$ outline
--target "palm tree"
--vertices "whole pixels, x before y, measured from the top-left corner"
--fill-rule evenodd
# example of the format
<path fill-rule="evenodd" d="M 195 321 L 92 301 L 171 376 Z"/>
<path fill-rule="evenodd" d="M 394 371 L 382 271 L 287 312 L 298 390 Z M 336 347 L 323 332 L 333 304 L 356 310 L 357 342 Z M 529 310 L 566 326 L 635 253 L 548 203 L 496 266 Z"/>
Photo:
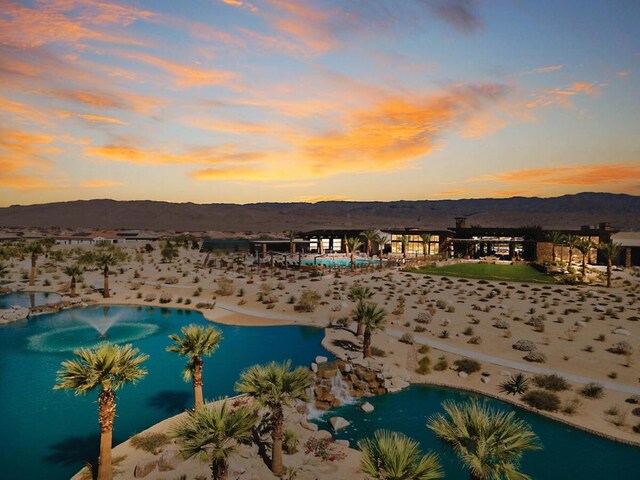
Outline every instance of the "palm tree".
<path fill-rule="evenodd" d="M 556 245 L 560 244 L 563 242 L 564 236 L 565 235 L 560 232 L 557 231 L 553 231 L 548 234 L 548 239 L 552 244 L 552 262 L 555 261 L 556 257 Z"/>
<path fill-rule="evenodd" d="M 587 238 L 580 238 L 578 242 L 576 242 L 575 247 L 582 255 L 582 277 L 583 283 L 586 279 L 587 263 L 587 259 L 592 249 L 597 248 L 594 242 Z"/>
<path fill-rule="evenodd" d="M 212 480 L 223 480 L 227 478 L 229 457 L 236 452 L 239 444 L 250 444 L 252 437 L 252 430 L 258 419 L 258 414 L 255 408 L 244 405 L 230 409 L 228 401 L 224 401 L 220 404 L 188 412 L 188 417 L 180 422 L 173 428 L 172 433 L 178 440 L 181 447 L 181 453 L 187 458 L 196 457 L 210 464 Z"/>
<path fill-rule="evenodd" d="M 168 336 L 175 343 L 167 348 L 167 351 L 177 353 L 182 356 L 187 357 L 187 364 L 183 375 L 185 381 L 193 380 L 194 404 L 194 409 L 198 411 L 204 404 L 202 382 L 203 356 L 210 356 L 216 351 L 222 338 L 221 332 L 217 329 L 211 326 L 205 327 L 192 324 L 181 328 L 182 336 L 174 334 Z"/>
<path fill-rule="evenodd" d="M 115 255 L 106 251 L 97 253 L 94 257 L 94 261 L 97 266 L 102 269 L 104 281 L 103 296 L 105 298 L 110 298 L 109 283 L 109 275 L 110 271 L 108 267 L 116 265 L 118 261 Z"/>
<path fill-rule="evenodd" d="M 73 351 L 77 358 L 72 360 L 63 361 L 61 370 L 57 371 L 57 382 L 53 390 L 63 389 L 72 391 L 77 395 L 84 395 L 98 387 L 99 424 L 101 433 L 98 466 L 98 480 L 112 480 L 112 465 L 111 454 L 113 427 L 116 410 L 116 391 L 129 383 L 135 383 L 146 375 L 147 371 L 140 365 L 147 360 L 149 356 L 139 354 L 139 349 L 133 348 L 130 344 L 122 346 L 106 343 L 102 343 L 93 349 L 84 348 Z"/>
<path fill-rule="evenodd" d="M 358 442 L 358 448 L 362 451 L 361 468 L 364 473 L 377 480 L 424 480 L 435 479 L 444 477 L 438 456 L 434 453 L 423 455 L 417 442 L 401 433 L 384 430 L 379 430 L 374 433 L 373 439 L 365 439 Z"/>
<path fill-rule="evenodd" d="M 575 235 L 568 235 L 564 237 L 569 249 L 569 263 L 568 261 L 569 266 L 571 266 L 573 257 L 573 252 L 577 245 L 580 241 L 581 239 L 579 236 Z"/>
<path fill-rule="evenodd" d="M 55 238 L 49 236 L 44 238 L 40 241 L 44 249 L 45 253 L 45 257 L 48 258 L 50 253 L 53 246 L 55 246 L 56 242 Z"/>
<path fill-rule="evenodd" d="M 165 240 L 161 249 L 161 254 L 163 261 L 167 262 L 171 262 L 178 254 L 178 250 L 174 244 L 169 240 Z"/>
<path fill-rule="evenodd" d="M 373 243 L 374 243 L 377 235 L 375 231 L 375 230 L 370 229 L 362 232 L 359 234 L 365 239 L 366 245 L 366 250 L 367 256 L 371 257 Z"/>
<path fill-rule="evenodd" d="M 380 269 L 382 269 L 383 261 L 383 255 L 385 246 L 388 242 L 389 240 L 389 236 L 381 233 L 381 234 L 377 235 L 375 241 L 378 247 L 380 260 Z"/>
<path fill-rule="evenodd" d="M 348 297 L 351 301 L 357 302 L 357 305 L 361 305 L 367 300 L 373 297 L 374 293 L 370 287 L 366 287 L 359 285 L 355 285 L 351 287 Z M 356 335 L 359 336 L 363 335 L 364 331 L 364 323 L 360 322 L 360 317 L 356 317 L 355 319 L 357 323 L 357 330 Z"/>
<path fill-rule="evenodd" d="M 362 303 L 356 308 L 355 317 L 358 322 L 364 324 L 363 351 L 364 358 L 371 357 L 371 343 L 372 335 L 378 331 L 384 330 L 386 321 L 386 311 L 374 303 Z"/>
<path fill-rule="evenodd" d="M 621 245 L 610 241 L 608 242 L 601 242 L 598 248 L 601 252 L 607 263 L 607 287 L 611 288 L 612 271 L 612 267 L 613 261 L 617 259 L 619 255 L 621 250 Z"/>
<path fill-rule="evenodd" d="M 35 286 L 36 267 L 38 256 L 44 252 L 41 242 L 37 241 L 33 241 L 26 245 L 24 251 L 31 255 L 31 270 L 29 280 L 29 286 Z"/>
<path fill-rule="evenodd" d="M 272 430 L 272 450 L 271 471 L 278 476 L 283 474 L 282 442 L 284 435 L 283 427 L 284 423 L 283 410 L 285 406 L 291 406 L 298 401 L 307 401 L 307 390 L 311 387 L 312 377 L 312 372 L 306 368 L 300 367 L 290 371 L 291 361 L 280 363 L 272 362 L 266 365 L 256 365 L 244 370 L 239 381 L 235 387 L 236 391 L 247 395 L 255 399 L 262 407 L 266 408 L 271 412 Z"/>
<path fill-rule="evenodd" d="M 409 242 L 409 240 L 410 240 L 408 235 L 402 235 L 400 241 L 401 241 L 403 258 L 405 258 L 406 259 Z"/>
<path fill-rule="evenodd" d="M 285 232 L 286 235 L 290 245 L 290 253 L 295 253 L 295 247 L 294 242 L 296 238 L 297 234 L 297 232 L 293 230 L 290 230 Z"/>
<path fill-rule="evenodd" d="M 0 278 L 4 278 L 9 272 L 9 268 L 5 265 L 6 264 L 0 263 Z"/>
<path fill-rule="evenodd" d="M 420 237 L 422 242 L 423 250 L 423 254 L 426 260 L 428 254 L 430 253 L 430 244 L 432 235 L 427 233 L 424 233 L 420 235 Z"/>
<path fill-rule="evenodd" d="M 525 376 L 521 372 L 510 378 L 504 382 L 500 384 L 499 389 L 503 393 L 515 395 L 524 393 L 528 390 L 529 386 L 529 379 Z"/>
<path fill-rule="evenodd" d="M 495 410 L 487 405 L 475 400 L 460 405 L 450 401 L 444 402 L 443 406 L 446 415 L 439 413 L 431 417 L 427 425 L 439 439 L 452 448 L 461 461 L 470 471 L 470 480 L 516 479 L 527 480 L 529 476 L 519 471 L 519 464 L 524 451 L 542 449 L 537 437 L 527 424 L 516 417 L 515 412 L 506 412 Z"/>
<path fill-rule="evenodd" d="M 355 254 L 357 249 L 362 246 L 362 242 L 359 237 L 349 237 L 346 241 L 348 250 L 350 251 L 351 257 L 351 269 L 355 271 Z"/>
<path fill-rule="evenodd" d="M 64 268 L 64 273 L 71 278 L 70 285 L 70 297 L 74 298 L 77 296 L 76 291 L 76 281 L 77 277 L 81 275 L 83 271 L 82 267 L 77 264 L 72 264 Z"/>

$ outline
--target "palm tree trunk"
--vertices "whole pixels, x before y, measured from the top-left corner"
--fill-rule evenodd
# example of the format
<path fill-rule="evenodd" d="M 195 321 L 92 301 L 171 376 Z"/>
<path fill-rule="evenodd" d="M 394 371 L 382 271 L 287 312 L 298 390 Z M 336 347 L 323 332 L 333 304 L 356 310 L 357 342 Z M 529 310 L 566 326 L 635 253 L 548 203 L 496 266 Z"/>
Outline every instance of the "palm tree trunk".
<path fill-rule="evenodd" d="M 72 276 L 71 278 L 70 291 L 70 297 L 74 298 L 77 296 L 76 291 L 76 280 L 75 276 Z"/>
<path fill-rule="evenodd" d="M 584 282 L 586 279 L 586 254 L 583 254 L 582 259 L 582 276 Z"/>
<path fill-rule="evenodd" d="M 105 266 L 103 271 L 104 281 L 104 288 L 103 297 L 106 298 L 110 298 L 109 285 L 109 271 L 108 266 Z"/>
<path fill-rule="evenodd" d="M 29 283 L 30 286 L 34 286 L 35 284 L 36 268 L 36 264 L 37 258 L 35 254 L 32 254 L 31 259 L 31 269 Z"/>
<path fill-rule="evenodd" d="M 116 408 L 115 399 L 115 393 L 111 390 L 102 390 L 98 396 L 99 410 L 99 421 L 101 433 L 100 444 L 100 453 L 98 463 L 98 480 L 111 480 L 113 475 L 112 472 L 112 440 L 113 426 Z"/>
<path fill-rule="evenodd" d="M 228 476 L 228 462 L 224 459 L 216 459 L 212 461 L 211 465 L 212 479 L 215 480 L 226 480 Z"/>
<path fill-rule="evenodd" d="M 607 287 L 609 288 L 611 287 L 612 269 L 612 261 L 609 259 L 607 263 L 607 273 L 606 271 L 607 277 Z"/>
<path fill-rule="evenodd" d="M 552 243 L 552 262 L 555 262 L 556 254 L 556 249 L 555 251 L 556 244 L 554 243 Z"/>
<path fill-rule="evenodd" d="M 358 322 L 357 327 L 356 336 L 362 336 L 364 333 L 364 323 L 360 322 Z"/>
<path fill-rule="evenodd" d="M 194 410 L 197 410 L 204 406 L 203 394 L 202 381 L 202 371 L 203 361 L 199 356 L 195 356 L 192 374 L 193 378 L 194 402 Z"/>
<path fill-rule="evenodd" d="M 284 434 L 283 429 L 284 418 L 281 409 L 274 409 L 273 414 L 274 418 L 273 422 L 273 433 L 272 437 L 273 441 L 272 450 L 272 458 L 271 471 L 277 476 L 281 476 L 284 470 L 283 465 L 283 458 L 282 443 Z"/>
<path fill-rule="evenodd" d="M 371 333 L 369 329 L 365 329 L 364 331 L 363 346 L 363 354 L 364 358 L 372 357 L 371 352 Z"/>
<path fill-rule="evenodd" d="M 355 250 L 352 250 L 351 255 L 351 270 L 354 271 L 355 269 Z"/>

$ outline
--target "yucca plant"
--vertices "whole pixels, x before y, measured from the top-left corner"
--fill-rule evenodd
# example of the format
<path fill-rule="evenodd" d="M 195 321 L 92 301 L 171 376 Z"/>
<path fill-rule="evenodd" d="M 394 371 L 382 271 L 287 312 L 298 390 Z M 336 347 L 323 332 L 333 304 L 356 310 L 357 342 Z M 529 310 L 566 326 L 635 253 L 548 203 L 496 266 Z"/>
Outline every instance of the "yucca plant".
<path fill-rule="evenodd" d="M 519 471 L 519 465 L 524 451 L 541 449 L 537 437 L 526 423 L 516 417 L 515 411 L 505 412 L 494 409 L 476 399 L 462 404 L 448 401 L 443 404 L 445 414 L 439 413 L 431 417 L 427 425 L 441 441 L 450 446 L 461 461 L 470 471 L 470 480 L 496 480 L 500 479 L 527 480 L 529 476 Z"/>
<path fill-rule="evenodd" d="M 201 326 L 192 324 L 181 328 L 182 336 L 175 334 L 169 335 L 169 339 L 175 343 L 166 348 L 167 351 L 176 353 L 187 358 L 187 363 L 183 375 L 185 382 L 193 380 L 194 404 L 195 411 L 204 405 L 202 373 L 203 367 L 203 356 L 210 356 L 216 351 L 222 338 L 221 332 L 213 326 Z"/>
<path fill-rule="evenodd" d="M 364 473 L 372 478 L 380 480 L 424 480 L 435 479 L 444 477 L 438 456 L 433 453 L 423 455 L 417 442 L 401 433 L 384 430 L 377 430 L 372 439 L 365 439 L 358 442 L 358 447 L 362 452 L 361 469 Z"/>
<path fill-rule="evenodd" d="M 499 385 L 499 391 L 508 394 L 514 395 L 526 393 L 529 387 L 530 380 L 523 373 L 519 373 L 511 377 L 504 382 Z"/>
<path fill-rule="evenodd" d="M 57 382 L 53 390 L 71 390 L 77 395 L 84 395 L 98 388 L 99 423 L 101 432 L 100 441 L 100 450 L 98 466 L 98 480 L 112 480 L 112 462 L 111 455 L 114 420 L 116 412 L 116 391 L 129 383 L 135 383 L 146 375 L 147 371 L 140 366 L 149 356 L 140 354 L 138 349 L 134 348 L 129 344 L 123 346 L 107 343 L 100 344 L 94 348 L 84 348 L 73 351 L 77 358 L 72 360 L 63 361 L 61 370 L 57 371 Z"/>

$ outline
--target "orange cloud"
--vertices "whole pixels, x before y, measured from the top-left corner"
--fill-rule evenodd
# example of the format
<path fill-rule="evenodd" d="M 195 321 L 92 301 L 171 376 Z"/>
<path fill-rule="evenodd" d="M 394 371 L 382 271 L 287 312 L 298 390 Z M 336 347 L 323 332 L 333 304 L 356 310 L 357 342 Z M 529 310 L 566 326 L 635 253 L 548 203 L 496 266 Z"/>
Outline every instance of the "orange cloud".
<path fill-rule="evenodd" d="M 560 64 L 556 65 L 552 65 L 541 67 L 539 67 L 535 69 L 534 70 L 535 73 L 547 73 L 561 70 L 564 66 Z"/>
<path fill-rule="evenodd" d="M 174 79 L 175 84 L 182 87 L 190 87 L 211 85 L 230 84 L 238 80 L 239 74 L 232 72 L 214 69 L 209 69 L 181 64 L 158 56 L 136 52 L 120 51 L 114 53 L 118 56 L 146 63 L 170 74 Z"/>
<path fill-rule="evenodd" d="M 591 95 L 599 94 L 599 88 L 591 82 L 575 82 L 567 88 L 558 88 L 544 89 L 533 93 L 533 99 L 526 103 L 526 108 L 533 108 L 544 107 L 554 105 L 559 105 L 565 108 L 573 108 L 572 97 L 578 94 Z"/>
<path fill-rule="evenodd" d="M 223 3 L 232 6 L 243 8 L 248 10 L 254 13 L 258 12 L 258 8 L 256 7 L 252 4 L 248 2 L 237 0 L 221 0 L 222 2 Z"/>
<path fill-rule="evenodd" d="M 596 164 L 586 165 L 566 165 L 534 169 L 527 169 L 504 172 L 494 175 L 488 175 L 480 178 L 502 182 L 550 185 L 565 185 L 589 186 L 635 182 L 640 181 L 640 163 L 627 163 Z"/>
<path fill-rule="evenodd" d="M 151 110 L 166 104 L 166 100 L 133 93 L 115 92 L 95 90 L 89 91 L 85 90 L 63 89 L 57 89 L 46 92 L 50 95 L 62 100 L 86 105 L 95 108 L 113 108 L 127 110 L 131 110 L 140 113 L 147 113 Z"/>
<path fill-rule="evenodd" d="M 82 182 L 78 185 L 82 188 L 98 188 L 115 187 L 120 186 L 125 184 L 119 181 L 99 180 L 88 181 Z"/>
<path fill-rule="evenodd" d="M 76 116 L 85 120 L 92 123 L 103 123 L 121 125 L 127 125 L 127 123 L 117 118 L 99 115 L 83 114 L 77 114 Z"/>

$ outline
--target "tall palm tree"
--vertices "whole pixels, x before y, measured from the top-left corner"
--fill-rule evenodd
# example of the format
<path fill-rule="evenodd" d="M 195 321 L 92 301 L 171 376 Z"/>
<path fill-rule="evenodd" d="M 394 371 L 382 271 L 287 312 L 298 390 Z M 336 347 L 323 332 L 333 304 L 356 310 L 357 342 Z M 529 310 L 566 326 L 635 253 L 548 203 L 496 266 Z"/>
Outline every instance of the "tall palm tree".
<path fill-rule="evenodd" d="M 621 248 L 620 244 L 609 241 L 610 242 L 601 242 L 598 248 L 601 252 L 607 263 L 607 287 L 611 288 L 612 271 L 612 267 L 613 261 L 617 259 L 620 253 Z"/>
<path fill-rule="evenodd" d="M 50 236 L 44 238 L 40 241 L 44 249 L 46 259 L 47 258 L 48 258 L 52 248 L 55 246 L 56 242 L 55 238 Z"/>
<path fill-rule="evenodd" d="M 587 263 L 587 259 L 592 249 L 597 248 L 594 242 L 587 238 L 580 238 L 580 240 L 575 244 L 575 248 L 581 253 L 582 257 L 582 280 L 585 281 L 586 279 Z"/>
<path fill-rule="evenodd" d="M 565 238 L 565 242 L 567 243 L 569 251 L 569 263 L 568 261 L 569 266 L 571 266 L 573 258 L 573 252 L 576 248 L 577 244 L 580 242 L 581 238 L 577 235 L 566 235 Z"/>
<path fill-rule="evenodd" d="M 116 265 L 118 261 L 115 255 L 107 251 L 97 253 L 94 257 L 94 261 L 97 267 L 98 267 L 102 270 L 104 282 L 103 295 L 104 298 L 110 298 L 109 281 L 110 267 Z"/>
<path fill-rule="evenodd" d="M 372 335 L 377 332 L 384 330 L 386 321 L 386 311 L 374 303 L 363 303 L 356 307 L 355 317 L 358 322 L 364 324 L 363 341 L 363 356 L 367 358 L 372 356 L 371 351 L 371 345 Z"/>
<path fill-rule="evenodd" d="M 291 370 L 291 361 L 281 363 L 272 362 L 266 365 L 257 365 L 247 368 L 241 373 L 241 377 L 235 387 L 236 391 L 247 395 L 255 399 L 262 407 L 266 408 L 271 412 L 272 430 L 272 450 L 271 471 L 278 476 L 284 472 L 283 463 L 282 443 L 284 435 L 284 421 L 283 410 L 285 406 L 292 406 L 298 401 L 308 401 L 307 392 L 311 385 L 312 379 L 312 371 L 302 367 Z"/>
<path fill-rule="evenodd" d="M 367 256 L 371 256 L 373 244 L 375 241 L 377 235 L 375 230 L 369 229 L 360 233 L 360 236 L 364 238 L 365 239 Z"/>
<path fill-rule="evenodd" d="M 296 238 L 297 234 L 297 232 L 293 230 L 290 230 L 285 232 L 286 236 L 289 241 L 290 251 L 290 253 L 295 253 L 295 247 L 294 242 Z"/>
<path fill-rule="evenodd" d="M 379 265 L 380 269 L 382 269 L 383 263 L 383 257 L 384 249 L 386 245 L 389 241 L 389 236 L 383 233 L 377 235 L 375 241 L 378 247 L 380 260 L 380 264 Z"/>
<path fill-rule="evenodd" d="M 364 473 L 377 480 L 430 480 L 444 477 L 438 456 L 434 453 L 423 455 L 417 442 L 401 433 L 384 430 L 377 430 L 372 439 L 365 439 L 357 442 L 358 448 L 362 451 L 361 469 Z"/>
<path fill-rule="evenodd" d="M 461 461 L 470 471 L 470 480 L 490 480 L 499 479 L 528 480 L 529 476 L 519 471 L 519 464 L 524 451 L 542 449 L 537 437 L 527 424 L 516 417 L 515 412 L 505 412 L 494 409 L 476 400 L 461 404 L 449 401 L 443 403 L 445 414 L 439 413 L 431 417 L 427 425 L 439 439 L 452 448 Z"/>
<path fill-rule="evenodd" d="M 356 251 L 361 245 L 362 247 L 362 242 L 359 237 L 349 237 L 346 241 L 348 250 L 350 251 L 351 257 L 351 269 L 355 271 L 355 257 Z"/>
<path fill-rule="evenodd" d="M 409 241 L 409 236 L 407 235 L 402 235 L 400 241 L 401 241 L 403 258 L 405 258 L 406 260 Z"/>
<path fill-rule="evenodd" d="M 206 327 L 192 324 L 181 328 L 182 336 L 174 334 L 168 336 L 175 343 L 167 347 L 167 351 L 176 353 L 187 358 L 187 364 L 183 375 L 185 381 L 193 380 L 194 404 L 194 409 L 198 411 L 204 404 L 202 382 L 203 356 L 210 356 L 216 351 L 222 338 L 221 332 L 212 326 Z"/>
<path fill-rule="evenodd" d="M 552 262 L 555 261 L 556 257 L 556 245 L 560 244 L 562 243 L 564 238 L 564 234 L 560 232 L 556 231 L 549 232 L 548 239 L 552 244 Z"/>
<path fill-rule="evenodd" d="M 71 280 L 70 281 L 70 297 L 74 298 L 77 296 L 76 291 L 76 283 L 77 277 L 81 275 L 83 271 L 82 267 L 77 264 L 73 264 L 65 267 L 64 270 L 65 275 L 69 276 Z"/>
<path fill-rule="evenodd" d="M 225 480 L 228 475 L 228 463 L 230 456 L 236 452 L 239 444 L 250 444 L 252 437 L 252 430 L 258 419 L 258 414 L 255 408 L 244 405 L 234 408 L 229 407 L 229 402 L 225 401 L 220 404 L 188 412 L 188 417 L 180 422 L 172 429 L 172 433 L 178 440 L 183 455 L 188 458 L 195 457 L 210 464 L 212 480 Z"/>
<path fill-rule="evenodd" d="M 432 235 L 428 233 L 424 233 L 420 235 L 420 237 L 422 242 L 423 250 L 423 254 L 426 260 L 426 258 L 430 250 L 430 244 Z"/>
<path fill-rule="evenodd" d="M 348 295 L 348 298 L 352 301 L 356 302 L 357 305 L 361 305 L 367 300 L 373 297 L 374 293 L 370 287 L 365 287 L 361 285 L 352 286 Z M 356 317 L 355 319 L 357 323 L 357 330 L 356 335 L 359 336 L 363 335 L 364 331 L 364 323 L 360 322 L 360 317 Z"/>
<path fill-rule="evenodd" d="M 167 262 L 171 262 L 174 258 L 178 256 L 178 249 L 177 247 L 178 243 L 174 244 L 169 240 L 165 240 L 162 246 L 161 250 L 161 254 L 163 261 Z"/>
<path fill-rule="evenodd" d="M 38 256 L 44 252 L 42 245 L 40 241 L 32 241 L 26 245 L 24 249 L 25 253 L 29 254 L 31 258 L 31 268 L 29 280 L 29 286 L 34 286 L 35 284 L 36 268 Z"/>
<path fill-rule="evenodd" d="M 140 365 L 147 360 L 149 356 L 139 354 L 139 349 L 133 348 L 130 344 L 122 346 L 107 343 L 103 343 L 94 348 L 83 348 L 75 351 L 76 359 L 63 361 L 61 370 L 57 371 L 57 382 L 53 389 L 58 390 L 62 389 L 72 391 L 77 395 L 84 395 L 98 388 L 99 392 L 98 396 L 99 422 L 101 434 L 98 467 L 98 480 L 112 480 L 112 463 L 111 456 L 113 428 L 116 411 L 116 391 L 129 383 L 135 383 L 146 375 L 147 371 Z"/>

